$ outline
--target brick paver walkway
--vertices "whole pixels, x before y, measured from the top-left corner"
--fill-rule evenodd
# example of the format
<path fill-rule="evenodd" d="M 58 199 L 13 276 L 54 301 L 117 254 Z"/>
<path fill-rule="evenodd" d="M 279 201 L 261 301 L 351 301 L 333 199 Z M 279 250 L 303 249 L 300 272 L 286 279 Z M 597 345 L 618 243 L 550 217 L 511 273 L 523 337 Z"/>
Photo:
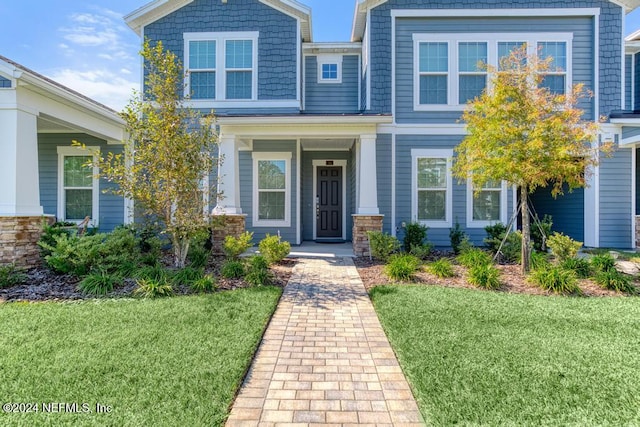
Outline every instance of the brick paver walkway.
<path fill-rule="evenodd" d="M 389 425 L 422 426 L 422 420 L 409 387 L 386 337 L 351 259 L 301 259 L 295 268 L 293 276 L 268 327 L 255 359 L 233 407 L 227 426 L 309 425 L 320 424 L 340 426 L 355 425 Z"/>

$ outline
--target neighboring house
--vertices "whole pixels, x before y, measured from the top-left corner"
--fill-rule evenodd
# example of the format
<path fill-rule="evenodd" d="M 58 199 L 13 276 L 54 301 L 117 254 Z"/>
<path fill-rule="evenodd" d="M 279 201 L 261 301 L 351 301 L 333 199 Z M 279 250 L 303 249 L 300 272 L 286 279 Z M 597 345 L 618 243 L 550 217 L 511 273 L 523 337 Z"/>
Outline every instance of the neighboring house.
<path fill-rule="evenodd" d="M 555 92 L 567 92 L 572 84 L 581 82 L 595 94 L 581 105 L 591 121 L 628 107 L 631 99 L 640 100 L 628 83 L 639 55 L 625 61 L 623 25 L 626 14 L 640 5 L 638 0 L 529 1 L 357 0 L 351 43 L 313 43 L 310 8 L 291 0 L 156 0 L 125 17 L 127 24 L 142 37 L 161 42 L 184 61 L 190 105 L 206 112 L 214 109 L 219 120 L 220 149 L 226 160 L 220 169 L 224 198 L 214 210 L 229 216 L 246 215 L 246 227 L 259 237 L 275 232 L 296 245 L 306 240 L 353 240 L 357 253 L 363 252 L 363 231 L 374 227 L 402 237 L 405 223 L 418 220 L 429 227 L 428 239 L 439 246 L 449 246 L 449 230 L 458 221 L 475 242 L 481 244 L 486 224 L 510 221 L 517 198 L 515 189 L 506 183 L 483 189 L 476 198 L 469 184 L 457 182 L 451 175 L 452 150 L 465 136 L 465 125 L 458 122 L 465 103 L 486 88 L 488 76 L 475 66 L 481 60 L 495 65 L 503 55 L 525 43 L 530 51 L 552 56 L 562 71 L 547 76 L 546 82 Z M 586 187 L 553 200 L 547 190 L 532 195 L 538 215 L 552 214 L 555 228 L 592 247 L 635 248 L 636 182 L 636 143 L 640 142 L 640 119 L 624 115 L 602 126 L 600 140 L 615 141 L 618 147 L 613 157 L 604 159 Z"/>
<path fill-rule="evenodd" d="M 93 149 L 116 152 L 121 151 L 124 138 L 124 123 L 115 111 L 26 68 L 0 55 L 0 184 L 0 263 L 8 262 L 29 263 L 38 258 L 39 252 L 36 244 L 44 217 L 61 221 L 81 222 L 88 215 L 92 224 L 107 232 L 125 221 L 125 206 L 123 198 L 101 192 L 110 184 L 93 178 L 93 171 L 83 166 L 90 156 L 88 152 L 71 146 L 74 139 Z"/>

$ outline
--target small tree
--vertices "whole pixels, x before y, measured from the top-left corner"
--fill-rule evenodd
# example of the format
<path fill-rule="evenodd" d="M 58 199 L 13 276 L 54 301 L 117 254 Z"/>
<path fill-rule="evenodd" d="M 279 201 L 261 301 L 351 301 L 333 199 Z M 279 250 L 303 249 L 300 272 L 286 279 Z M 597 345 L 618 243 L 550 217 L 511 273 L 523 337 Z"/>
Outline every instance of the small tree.
<path fill-rule="evenodd" d="M 161 42 L 152 47 L 146 40 L 141 55 L 144 59 L 145 73 L 145 87 L 144 96 L 136 92 L 121 114 L 125 121 L 128 138 L 125 145 L 125 155 L 109 153 L 98 160 L 101 176 L 119 186 L 112 192 L 134 200 L 136 212 L 161 221 L 172 243 L 175 267 L 184 267 L 191 240 L 207 229 L 209 222 L 205 207 L 212 189 L 203 186 L 218 160 L 214 157 L 217 140 L 213 127 L 213 116 L 203 117 L 196 111 L 185 107 L 183 103 L 184 79 L 182 68 L 174 53 L 165 51 Z"/>
<path fill-rule="evenodd" d="M 599 125 L 593 121 L 583 120 L 583 110 L 578 107 L 579 100 L 591 95 L 582 84 L 576 84 L 569 93 L 563 94 L 554 93 L 544 86 L 545 74 L 554 71 L 552 58 L 541 59 L 536 55 L 528 55 L 523 47 L 501 61 L 499 68 L 487 66 L 491 79 L 490 89 L 469 103 L 468 108 L 463 114 L 462 119 L 467 125 L 468 135 L 456 149 L 457 157 L 452 171 L 459 180 L 471 179 L 475 189 L 481 189 L 487 182 L 504 180 L 519 187 L 522 219 L 522 271 L 528 272 L 530 260 L 530 215 L 528 207 L 528 196 L 538 188 L 551 186 L 551 192 L 554 197 L 563 193 L 566 185 L 570 190 L 585 186 L 592 167 L 598 164 L 598 151 L 609 152 L 612 146 L 604 145 L 598 147 L 595 143 Z"/>

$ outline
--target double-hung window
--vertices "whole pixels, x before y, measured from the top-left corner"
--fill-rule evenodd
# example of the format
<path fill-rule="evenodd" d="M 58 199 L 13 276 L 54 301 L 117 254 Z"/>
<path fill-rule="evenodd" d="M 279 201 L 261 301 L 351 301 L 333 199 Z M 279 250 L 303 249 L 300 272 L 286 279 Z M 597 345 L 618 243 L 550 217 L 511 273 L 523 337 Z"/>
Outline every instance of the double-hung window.
<path fill-rule="evenodd" d="M 419 92 L 420 104 L 425 105 L 429 105 L 448 104 L 448 99 L 449 55 L 447 42 L 426 42 L 419 44 Z"/>
<path fill-rule="evenodd" d="M 481 95 L 487 85 L 487 74 L 486 69 L 481 68 L 487 63 L 488 57 L 487 42 L 460 42 L 458 46 L 459 87 L 459 103 L 464 104 L 473 99 Z"/>
<path fill-rule="evenodd" d="M 479 189 L 474 187 L 470 178 L 467 187 L 467 227 L 472 228 L 482 228 L 499 222 L 506 223 L 507 219 L 507 184 L 503 181 L 489 181 Z"/>
<path fill-rule="evenodd" d="M 547 42 L 538 42 L 538 51 L 539 57 L 543 60 L 550 57 L 552 58 L 549 71 L 544 76 L 542 86 L 547 87 L 553 94 L 565 94 L 567 87 L 567 42 L 558 42 L 551 41 Z"/>
<path fill-rule="evenodd" d="M 232 32 L 230 33 L 185 33 L 185 67 L 187 74 L 185 95 L 190 96 L 193 101 L 224 101 L 257 100 L 257 50 L 258 32 Z"/>
<path fill-rule="evenodd" d="M 97 169 L 88 165 L 95 160 L 90 151 L 97 150 L 95 146 L 85 150 L 75 147 L 58 147 L 58 218 L 63 221 L 80 222 L 89 217 L 93 225 L 97 225 L 99 196 L 99 182 L 97 178 Z"/>
<path fill-rule="evenodd" d="M 253 225 L 258 227 L 279 226 L 286 227 L 290 226 L 291 162 L 291 153 L 253 153 Z"/>
<path fill-rule="evenodd" d="M 412 203 L 413 219 L 431 227 L 450 227 L 452 215 L 452 185 L 451 166 L 453 150 L 423 149 L 412 149 Z"/>

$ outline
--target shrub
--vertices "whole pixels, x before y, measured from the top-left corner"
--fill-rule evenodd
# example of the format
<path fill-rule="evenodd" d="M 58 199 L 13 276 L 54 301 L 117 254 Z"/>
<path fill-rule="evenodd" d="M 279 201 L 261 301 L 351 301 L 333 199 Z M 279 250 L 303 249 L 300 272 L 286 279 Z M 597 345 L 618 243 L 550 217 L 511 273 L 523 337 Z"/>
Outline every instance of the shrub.
<path fill-rule="evenodd" d="M 474 249 L 467 250 L 458 255 L 456 259 L 460 264 L 468 268 L 472 268 L 476 266 L 483 265 L 489 265 L 493 263 L 492 257 L 486 252 L 481 249 L 477 248 L 472 248 Z"/>
<path fill-rule="evenodd" d="M 521 253 L 522 237 L 521 232 L 509 232 L 507 237 L 507 227 L 500 223 L 493 224 L 495 225 L 485 227 L 485 231 L 487 232 L 487 237 L 483 240 L 492 253 L 497 253 L 500 249 L 500 254 L 503 260 L 514 263 L 520 262 Z"/>
<path fill-rule="evenodd" d="M 469 244 L 469 238 L 466 234 L 462 229 L 459 223 L 457 221 L 454 227 L 450 229 L 450 233 L 449 234 L 451 246 L 454 254 L 458 255 L 462 250 L 462 246 L 465 241 Z"/>
<path fill-rule="evenodd" d="M 223 263 L 221 270 L 221 274 L 224 278 L 231 279 L 238 279 L 244 277 L 245 273 L 245 268 L 244 263 L 238 260 L 230 259 Z"/>
<path fill-rule="evenodd" d="M 615 259 L 609 254 L 600 254 L 602 255 L 597 255 L 591 258 L 591 264 L 593 268 L 596 272 L 603 272 L 613 270 L 615 270 Z"/>
<path fill-rule="evenodd" d="M 455 275 L 452 264 L 447 258 L 442 258 L 432 263 L 427 266 L 427 271 L 432 274 L 440 278 L 445 278 L 454 277 Z"/>
<path fill-rule="evenodd" d="M 170 272 L 161 265 L 156 265 L 152 266 L 147 266 L 143 267 L 136 272 L 135 277 L 138 279 L 152 280 L 158 282 L 168 281 L 170 278 Z"/>
<path fill-rule="evenodd" d="M 568 259 L 576 257 L 578 252 L 582 246 L 582 244 L 561 233 L 554 232 L 547 240 L 547 245 L 553 254 L 561 263 Z"/>
<path fill-rule="evenodd" d="M 583 279 L 589 278 L 592 273 L 592 268 L 590 263 L 586 259 L 576 258 L 569 258 L 561 263 L 562 268 L 573 271 L 575 272 L 577 277 Z"/>
<path fill-rule="evenodd" d="M 204 276 L 196 280 L 191 283 L 191 289 L 196 292 L 203 293 L 211 292 L 217 289 L 217 282 L 215 278 L 211 275 L 204 275 Z"/>
<path fill-rule="evenodd" d="M 146 298 L 151 298 L 172 296 L 174 292 L 172 286 L 169 282 L 165 280 L 143 279 L 138 279 L 136 283 L 137 283 L 137 287 L 134 291 L 134 295 L 140 296 Z"/>
<path fill-rule="evenodd" d="M 192 285 L 196 281 L 200 279 L 204 276 L 204 268 L 197 268 L 190 266 L 188 266 L 176 272 L 172 275 L 171 281 L 175 286 L 182 285 Z"/>
<path fill-rule="evenodd" d="M 257 255 L 250 257 L 247 272 L 245 279 L 250 285 L 257 286 L 268 286 L 273 284 L 274 280 L 273 273 L 269 269 L 269 264 L 265 257 L 261 255 Z"/>
<path fill-rule="evenodd" d="M 26 274 L 20 269 L 15 266 L 15 264 L 7 264 L 9 265 L 0 266 L 0 288 L 10 287 L 18 285 L 26 282 L 27 278 Z"/>
<path fill-rule="evenodd" d="M 204 268 L 208 261 L 211 254 L 210 250 L 206 249 L 203 245 L 193 245 L 190 249 L 187 256 L 190 262 L 190 266 L 194 268 Z"/>
<path fill-rule="evenodd" d="M 249 232 L 245 232 L 238 237 L 228 236 L 227 235 L 223 243 L 223 251 L 226 257 L 233 259 L 237 259 L 238 258 L 251 247 L 253 246 L 253 233 Z"/>
<path fill-rule="evenodd" d="M 428 227 L 425 226 L 417 222 L 411 222 L 406 225 L 405 230 L 405 235 L 403 241 L 404 250 L 407 252 L 411 251 L 412 247 L 417 246 L 422 246 L 427 236 Z"/>
<path fill-rule="evenodd" d="M 385 262 L 388 260 L 391 255 L 399 250 L 401 245 L 397 238 L 391 235 L 378 231 L 368 231 L 368 235 L 371 251 L 371 255 L 375 258 Z"/>
<path fill-rule="evenodd" d="M 535 270 L 543 268 L 548 268 L 550 264 L 548 254 L 544 252 L 533 251 L 531 254 L 531 270 Z"/>
<path fill-rule="evenodd" d="M 114 287 L 121 282 L 121 277 L 110 274 L 104 271 L 89 274 L 78 285 L 79 290 L 86 294 L 93 295 L 105 295 L 113 291 Z"/>
<path fill-rule="evenodd" d="M 562 294 L 580 294 L 582 293 L 579 287 L 578 287 L 576 275 L 573 271 L 567 270 L 559 266 L 551 266 L 535 270 L 529 276 L 531 281 L 543 289 L 549 291 Z"/>
<path fill-rule="evenodd" d="M 68 236 L 76 234 L 76 229 L 71 227 L 77 227 L 76 224 L 69 222 L 57 222 L 51 225 L 50 225 L 45 221 L 43 221 L 43 231 L 38 243 L 40 247 L 41 255 L 43 258 L 51 254 L 52 250 L 49 247 L 55 247 L 56 243 L 55 237 L 63 234 Z"/>
<path fill-rule="evenodd" d="M 414 256 L 421 260 L 424 260 L 428 258 L 432 251 L 432 245 L 430 244 L 423 244 L 419 246 L 413 245 L 409 253 Z"/>
<path fill-rule="evenodd" d="M 500 245 L 506 234 L 507 228 L 504 224 L 500 223 L 496 223 L 496 224 L 484 227 L 487 234 L 487 236 L 484 240 L 484 242 L 490 251 L 497 252 Z"/>
<path fill-rule="evenodd" d="M 260 253 L 266 260 L 269 265 L 280 262 L 290 253 L 291 247 L 289 242 L 282 242 L 280 236 L 272 236 L 268 234 L 259 244 L 259 249 Z"/>
<path fill-rule="evenodd" d="M 407 281 L 412 278 L 420 267 L 420 263 L 419 259 L 412 255 L 408 254 L 397 254 L 390 257 L 388 263 L 385 267 L 385 272 L 387 276 L 394 280 Z"/>
<path fill-rule="evenodd" d="M 501 286 L 500 279 L 500 272 L 493 264 L 481 264 L 471 267 L 469 270 L 467 279 L 469 283 L 475 286 L 486 289 L 497 289 Z"/>
<path fill-rule="evenodd" d="M 633 293 L 637 292 L 636 288 L 632 284 L 630 278 L 614 269 L 609 269 L 611 270 L 602 271 L 596 274 L 595 279 L 596 283 L 603 288 L 620 292 Z"/>
<path fill-rule="evenodd" d="M 537 215 L 531 225 L 531 236 L 533 243 L 534 249 L 540 251 L 545 252 L 547 248 L 546 241 L 549 236 L 551 236 L 553 223 L 552 218 L 550 215 L 545 214 L 544 218 L 540 221 Z"/>

